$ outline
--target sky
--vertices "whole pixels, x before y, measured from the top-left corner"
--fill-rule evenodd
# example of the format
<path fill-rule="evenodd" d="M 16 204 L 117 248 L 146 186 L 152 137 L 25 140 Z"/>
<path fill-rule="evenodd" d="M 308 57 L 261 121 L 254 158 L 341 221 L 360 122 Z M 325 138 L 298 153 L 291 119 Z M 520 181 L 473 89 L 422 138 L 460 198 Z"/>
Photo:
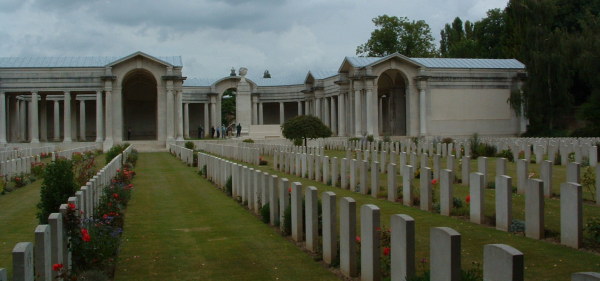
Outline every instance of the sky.
<path fill-rule="evenodd" d="M 357 46 L 366 42 L 374 28 L 371 19 L 384 14 L 418 20 L 424 20 L 429 24 L 438 45 L 440 30 L 457 16 L 464 20 L 476 21 L 484 17 L 489 9 L 506 7 L 508 0 L 220 0 L 167 0 L 159 1 L 137 0 L 0 0 L 0 57 L 15 57 L 124 56 L 140 51 L 156 56 L 183 56 L 183 74 L 189 78 L 217 78 L 228 76 L 231 68 L 247 67 L 250 73 L 262 73 L 268 68 L 272 76 L 288 76 L 305 74 L 309 71 L 337 71 L 345 56 L 355 56 Z"/>

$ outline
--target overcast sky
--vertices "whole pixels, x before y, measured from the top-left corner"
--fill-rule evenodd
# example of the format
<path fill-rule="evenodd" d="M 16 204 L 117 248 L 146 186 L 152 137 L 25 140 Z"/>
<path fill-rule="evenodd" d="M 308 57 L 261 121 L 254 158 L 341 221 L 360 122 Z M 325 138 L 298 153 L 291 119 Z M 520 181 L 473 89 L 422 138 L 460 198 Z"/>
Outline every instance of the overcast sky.
<path fill-rule="evenodd" d="M 268 68 L 273 76 L 298 74 L 313 70 L 337 70 L 345 56 L 355 56 L 356 46 L 367 41 L 374 27 L 370 19 L 383 14 L 407 17 L 412 20 L 425 20 L 430 26 L 434 36 L 439 42 L 439 30 L 457 16 L 465 20 L 475 21 L 481 19 L 489 9 L 505 7 L 508 0 L 221 0 L 167 0 L 159 1 L 137 0 L 0 0 L 0 56 L 125 56 L 136 51 L 142 51 L 155 56 L 183 56 L 184 75 L 188 77 L 213 78 L 227 76 L 231 67 L 247 67 L 250 72 L 261 73 Z"/>

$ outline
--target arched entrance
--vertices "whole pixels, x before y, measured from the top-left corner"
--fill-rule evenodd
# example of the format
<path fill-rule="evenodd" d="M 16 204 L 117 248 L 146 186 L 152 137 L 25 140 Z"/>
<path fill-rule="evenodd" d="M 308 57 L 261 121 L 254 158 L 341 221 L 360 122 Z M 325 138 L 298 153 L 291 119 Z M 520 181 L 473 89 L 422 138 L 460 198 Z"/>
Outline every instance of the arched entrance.
<path fill-rule="evenodd" d="M 236 88 L 229 88 L 222 94 L 221 99 L 221 124 L 225 126 L 229 132 L 234 132 L 236 123 Z"/>
<path fill-rule="evenodd" d="M 128 73 L 123 80 L 122 87 L 123 121 L 123 131 L 124 140 L 157 140 L 157 83 L 152 73 L 146 70 L 138 69 Z"/>
<path fill-rule="evenodd" d="M 379 107 L 380 115 L 379 113 L 380 135 L 395 136 L 402 136 L 406 135 L 406 94 L 407 90 L 405 77 L 400 71 L 393 69 L 388 69 L 380 75 L 377 83 Z"/>

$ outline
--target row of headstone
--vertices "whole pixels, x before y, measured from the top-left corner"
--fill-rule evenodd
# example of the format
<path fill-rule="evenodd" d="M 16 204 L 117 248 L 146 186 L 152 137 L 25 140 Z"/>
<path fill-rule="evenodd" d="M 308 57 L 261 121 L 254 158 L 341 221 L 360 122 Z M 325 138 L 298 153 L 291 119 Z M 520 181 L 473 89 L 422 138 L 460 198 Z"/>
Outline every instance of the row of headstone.
<path fill-rule="evenodd" d="M 75 148 L 71 149 L 54 152 L 52 156 L 54 161 L 56 157 L 60 157 L 65 158 L 70 160 L 75 153 L 84 153 L 90 151 L 102 149 L 102 144 L 100 143 L 96 143 L 93 145 L 89 145 Z"/>
<path fill-rule="evenodd" d="M 27 157 L 17 158 L 12 159 L 7 161 L 0 162 L 0 175 L 5 176 L 9 179 L 15 176 L 23 174 L 31 174 L 31 165 L 35 162 L 38 157 L 28 156 Z"/>
<path fill-rule="evenodd" d="M 199 142 L 203 144 L 196 147 L 199 149 L 205 151 L 209 153 L 218 155 L 239 161 L 250 163 L 257 165 L 259 165 L 260 161 L 260 149 L 252 147 L 240 145 L 243 143 L 233 143 L 230 145 L 224 145 L 221 143 L 209 143 Z"/>
<path fill-rule="evenodd" d="M 84 217 L 89 217 L 93 215 L 93 211 L 98 205 L 104 188 L 110 185 L 112 179 L 116 176 L 117 172 L 122 166 L 123 155 L 126 155 L 131 152 L 132 147 L 130 145 L 125 151 L 116 157 L 104 167 L 83 186 L 73 196 L 68 198 L 68 202 L 59 206 L 59 213 L 51 213 L 48 218 L 48 224 L 43 225 L 39 225 L 35 228 L 34 243 L 30 242 L 20 242 L 16 244 L 12 252 L 13 264 L 13 281 L 47 281 L 56 280 L 58 272 L 52 270 L 52 264 L 63 264 L 65 269 L 71 269 L 71 254 L 68 247 L 67 229 L 64 222 L 69 208 L 68 203 L 74 204 L 75 208 L 81 211 L 77 214 Z M 8 277 L 5 269 L 0 268 L 0 281 L 8 281 Z"/>
<path fill-rule="evenodd" d="M 360 265 L 357 256 L 357 213 L 356 201 L 350 197 L 339 198 L 339 223 L 338 219 L 338 201 L 335 192 L 325 192 L 321 193 L 322 211 L 322 236 L 319 240 L 318 212 L 318 190 L 311 185 L 304 190 L 301 182 L 291 182 L 287 179 L 269 175 L 260 171 L 207 154 L 199 153 L 199 157 L 205 164 L 216 168 L 208 168 L 207 177 L 211 179 L 219 178 L 219 171 L 231 171 L 226 175 L 232 178 L 233 197 L 240 195 L 247 198 L 242 201 L 248 201 L 250 210 L 256 212 L 255 204 L 267 201 L 270 205 L 270 218 L 273 225 L 278 218 L 280 225 L 284 225 L 283 209 L 291 207 L 291 236 L 294 241 L 303 243 L 308 251 L 315 253 L 321 240 L 323 260 L 330 265 L 339 253 L 340 270 L 346 277 L 357 277 L 360 268 L 360 280 L 381 280 L 380 262 L 381 242 L 379 238 L 380 224 L 380 210 L 376 205 L 366 204 L 360 207 Z M 403 280 L 415 276 L 415 220 L 407 215 L 397 214 L 390 217 L 391 233 L 390 249 L 391 271 L 391 280 Z M 445 227 L 435 227 L 430 230 L 430 243 L 436 247 L 430 247 L 431 273 L 432 280 L 460 280 L 461 260 L 461 234 L 452 229 Z M 516 249 L 504 244 L 489 244 L 484 246 L 483 280 L 524 280 L 524 255 Z M 587 280 L 578 278 L 593 276 L 597 273 L 575 273 L 572 280 Z M 482 174 L 472 173 L 473 183 L 481 182 Z"/>
<path fill-rule="evenodd" d="M 177 155 L 179 159 L 183 159 L 181 160 L 186 163 L 188 166 L 192 166 L 194 161 L 193 156 L 194 150 L 190 149 L 180 146 L 172 144 L 169 144 L 169 152 Z"/>
<path fill-rule="evenodd" d="M 27 157 L 44 154 L 48 154 L 55 150 L 55 145 L 50 146 L 34 147 L 29 147 L 18 149 L 17 148 L 0 151 L 0 162 L 8 161 L 9 160 L 19 158 Z"/>

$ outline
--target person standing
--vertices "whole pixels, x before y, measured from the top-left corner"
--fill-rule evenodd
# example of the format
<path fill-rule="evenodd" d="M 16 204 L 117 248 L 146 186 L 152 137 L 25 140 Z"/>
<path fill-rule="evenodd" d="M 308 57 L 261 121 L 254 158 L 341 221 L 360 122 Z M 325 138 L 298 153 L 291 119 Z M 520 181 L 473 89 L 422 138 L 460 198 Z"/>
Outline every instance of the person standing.
<path fill-rule="evenodd" d="M 236 137 L 240 137 L 241 133 L 241 128 L 242 130 L 241 123 L 237 123 L 239 124 L 236 126 Z"/>
<path fill-rule="evenodd" d="M 127 140 L 131 140 L 131 136 L 132 132 L 131 127 L 128 127 L 127 136 Z"/>
<path fill-rule="evenodd" d="M 215 130 L 216 129 L 212 126 L 211 125 L 210 132 L 210 137 L 213 138 L 214 138 Z"/>
<path fill-rule="evenodd" d="M 201 139 L 203 135 L 203 128 L 204 127 L 200 126 L 198 128 L 198 139 Z"/>
<path fill-rule="evenodd" d="M 225 139 L 226 137 L 226 129 L 223 123 L 221 127 L 222 134 L 222 138 Z"/>

